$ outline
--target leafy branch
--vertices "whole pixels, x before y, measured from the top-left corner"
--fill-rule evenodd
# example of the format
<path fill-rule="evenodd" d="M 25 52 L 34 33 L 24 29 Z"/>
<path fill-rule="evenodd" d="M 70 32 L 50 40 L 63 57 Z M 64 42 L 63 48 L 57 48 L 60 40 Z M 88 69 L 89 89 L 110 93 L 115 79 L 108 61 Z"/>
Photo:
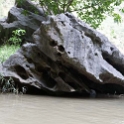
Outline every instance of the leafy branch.
<path fill-rule="evenodd" d="M 114 18 L 115 22 L 121 22 L 121 16 L 120 18 L 119 14 L 115 13 L 115 6 L 119 6 L 124 0 L 39 0 L 40 4 L 42 7 L 45 13 L 48 15 L 54 14 L 54 15 L 67 12 L 76 12 L 79 17 L 83 20 L 91 25 L 92 27 L 97 28 L 106 17 L 108 15 L 112 16 Z M 123 9 L 120 10 L 123 12 Z"/>

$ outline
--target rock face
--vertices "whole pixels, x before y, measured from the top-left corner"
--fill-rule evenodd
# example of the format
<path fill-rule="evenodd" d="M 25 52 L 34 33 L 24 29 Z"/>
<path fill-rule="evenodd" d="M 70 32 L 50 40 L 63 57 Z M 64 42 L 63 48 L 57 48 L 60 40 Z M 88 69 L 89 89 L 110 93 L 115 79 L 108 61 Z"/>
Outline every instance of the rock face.
<path fill-rule="evenodd" d="M 12 36 L 12 31 L 20 28 L 26 30 L 26 34 L 23 38 L 22 36 L 22 40 L 25 40 L 29 42 L 32 42 L 32 35 L 36 29 L 40 27 L 41 22 L 46 20 L 46 18 L 45 18 L 43 13 L 39 7 L 37 7 L 28 0 L 27 0 L 23 2 L 26 2 L 20 5 L 18 4 L 15 5 L 17 6 L 12 7 L 9 12 L 8 15 L 9 16 L 5 19 L 1 19 L 0 22 L 0 32 L 1 30 L 0 37 L 0 41 L 3 41 L 3 39 L 10 39 L 8 38 Z M 35 12 L 32 11 L 34 10 Z"/>
<path fill-rule="evenodd" d="M 50 16 L 47 21 L 42 22 L 40 28 L 35 31 L 33 35 L 33 43 L 29 43 L 25 44 L 13 55 L 2 65 L 0 72 L 6 77 L 10 77 L 10 76 L 14 79 L 15 83 L 21 86 L 28 86 L 29 89 L 29 93 L 37 91 L 39 92 L 44 91 L 50 94 L 57 94 L 59 95 L 64 93 L 69 94 L 74 93 L 85 94 L 85 93 L 93 95 L 97 93 L 108 93 L 113 94 L 115 93 L 120 94 L 124 93 L 124 57 L 114 45 L 110 43 L 106 37 L 90 27 L 86 24 L 69 13 L 64 13 L 66 14 L 62 14 L 55 16 Z M 30 89 L 34 88 L 35 91 L 30 90 Z"/>
<path fill-rule="evenodd" d="M 42 6 L 39 6 L 37 2 L 33 1 L 32 2 L 29 0 L 23 0 L 21 3 L 19 0 L 15 0 L 15 6 L 18 8 L 23 8 L 23 9 L 31 12 L 41 16 L 45 16 L 43 11 L 41 7 Z"/>

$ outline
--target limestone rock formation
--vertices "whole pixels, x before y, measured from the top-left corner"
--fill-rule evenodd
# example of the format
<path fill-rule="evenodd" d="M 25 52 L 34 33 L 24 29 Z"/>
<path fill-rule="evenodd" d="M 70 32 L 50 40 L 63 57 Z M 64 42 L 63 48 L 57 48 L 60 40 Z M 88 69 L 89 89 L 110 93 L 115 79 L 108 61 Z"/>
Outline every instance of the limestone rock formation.
<path fill-rule="evenodd" d="M 29 42 L 32 42 L 32 35 L 36 29 L 40 27 L 41 22 L 46 20 L 46 18 L 43 13 L 40 7 L 37 7 L 28 0 L 24 1 L 26 3 L 20 4 L 22 5 L 17 4 L 13 7 L 10 10 L 8 14 L 8 17 L 4 19 L 0 19 L 0 32 L 1 30 L 0 37 L 1 44 L 4 39 L 4 38 L 8 39 L 10 39 L 8 38 L 12 36 L 12 31 L 20 28 L 26 30 L 26 34 L 23 38 L 22 36 L 22 40 L 25 40 Z"/>
<path fill-rule="evenodd" d="M 66 14 L 62 14 L 55 16 L 50 16 L 47 21 L 42 22 L 40 27 L 34 32 L 33 37 L 33 43 L 29 43 L 25 44 L 13 55 L 5 62 L 3 64 L 0 69 L 0 73 L 6 78 L 8 77 L 12 77 L 17 85 L 22 86 L 27 86 L 29 92 L 40 92 L 44 91 L 50 94 L 57 94 L 59 95 L 64 93 L 67 94 L 79 93 L 80 94 L 91 94 L 91 96 L 97 93 L 101 93 L 105 94 L 108 93 L 113 94 L 115 93 L 120 94 L 124 93 L 124 57 L 114 45 L 103 35 L 69 13 L 64 13 Z M 28 20 L 27 20 L 29 24 L 32 23 Z"/>
<path fill-rule="evenodd" d="M 43 11 L 41 6 L 39 5 L 38 4 L 36 1 L 27 0 L 23 0 L 21 3 L 19 0 L 15 0 L 15 6 L 18 8 L 22 8 L 27 11 L 29 11 L 36 14 L 41 16 L 45 16 L 44 11 Z"/>

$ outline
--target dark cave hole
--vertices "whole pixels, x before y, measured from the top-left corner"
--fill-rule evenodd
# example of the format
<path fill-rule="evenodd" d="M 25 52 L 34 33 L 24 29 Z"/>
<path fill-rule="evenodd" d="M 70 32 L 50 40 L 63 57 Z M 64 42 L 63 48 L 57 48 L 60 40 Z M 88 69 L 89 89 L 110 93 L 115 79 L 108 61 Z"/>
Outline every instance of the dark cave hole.
<path fill-rule="evenodd" d="M 19 65 L 14 67 L 16 68 L 15 69 L 17 73 L 21 78 L 26 80 L 27 78 L 28 80 L 28 76 L 27 73 L 25 69 Z"/>
<path fill-rule="evenodd" d="M 61 53 L 59 52 L 58 51 L 57 56 L 61 57 Z"/>
<path fill-rule="evenodd" d="M 55 46 L 57 45 L 57 42 L 53 40 L 51 42 L 50 40 L 50 45 L 54 47 Z"/>
<path fill-rule="evenodd" d="M 44 68 L 40 66 L 36 66 L 36 71 L 39 71 L 37 72 L 42 73 L 44 69 L 42 69 Z"/>
<path fill-rule="evenodd" d="M 38 57 L 41 57 L 41 55 L 39 51 L 37 54 Z"/>
<path fill-rule="evenodd" d="M 96 54 L 95 52 L 95 56 L 98 56 L 97 52 Z"/>
<path fill-rule="evenodd" d="M 64 79 L 66 75 L 65 74 L 64 72 L 59 72 L 58 75 L 59 76 L 63 79 Z"/>
<path fill-rule="evenodd" d="M 56 81 L 51 77 L 52 73 L 48 73 L 48 71 L 44 70 L 42 77 L 44 82 L 46 82 L 44 84 L 49 87 L 52 88 L 56 85 Z"/>
<path fill-rule="evenodd" d="M 50 71 L 52 69 L 48 66 L 47 66 L 43 68 L 47 71 Z"/>
<path fill-rule="evenodd" d="M 120 85 L 116 84 L 104 84 L 103 87 L 105 93 L 113 94 L 117 95 L 122 94 L 124 93 L 124 87 Z"/>
<path fill-rule="evenodd" d="M 59 51 L 64 52 L 65 48 L 64 50 L 64 47 L 61 45 L 58 46 Z"/>
<path fill-rule="evenodd" d="M 110 48 L 112 52 L 114 48 L 112 47 L 110 47 Z"/>
<path fill-rule="evenodd" d="M 33 63 L 33 60 L 30 58 L 29 58 L 26 60 L 30 63 Z"/>
<path fill-rule="evenodd" d="M 26 67 L 29 68 L 30 66 L 26 64 Z"/>

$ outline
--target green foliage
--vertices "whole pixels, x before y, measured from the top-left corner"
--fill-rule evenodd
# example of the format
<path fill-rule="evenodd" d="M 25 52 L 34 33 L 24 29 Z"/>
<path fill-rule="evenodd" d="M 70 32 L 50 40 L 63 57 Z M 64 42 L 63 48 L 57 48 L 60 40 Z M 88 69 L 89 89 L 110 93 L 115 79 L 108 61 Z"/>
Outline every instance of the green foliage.
<path fill-rule="evenodd" d="M 19 93 L 19 91 L 18 86 L 16 89 L 15 83 L 12 77 L 7 77 L 5 78 L 1 73 L 0 75 L 0 88 L 2 93 L 8 93 L 13 92 L 11 93 L 17 94 L 21 93 L 22 94 L 26 93 L 28 88 L 25 86 L 24 85 Z"/>
<path fill-rule="evenodd" d="M 38 14 L 38 10 L 35 8 L 36 7 L 32 5 L 27 7 L 31 9 L 29 10 L 31 10 L 36 14 Z M 26 16 L 30 15 L 29 14 L 29 11 L 28 10 L 24 10 L 20 13 Z"/>
<path fill-rule="evenodd" d="M 17 93 L 18 92 L 16 88 L 15 89 L 15 84 L 13 79 L 11 77 L 7 78 L 4 78 L 4 76 L 0 74 L 0 79 L 1 85 L 0 83 L 1 87 L 1 92 L 4 93 L 10 92 Z"/>
<path fill-rule="evenodd" d="M 121 12 L 124 13 L 124 8 L 122 8 L 118 10 Z"/>
<path fill-rule="evenodd" d="M 15 45 L 20 45 L 20 44 L 22 41 L 21 37 L 25 35 L 26 33 L 26 31 L 22 29 L 19 29 L 12 31 L 12 37 L 9 38 L 8 43 Z"/>
<path fill-rule="evenodd" d="M 116 39 L 116 35 L 114 29 L 111 29 L 110 36 L 111 34 L 111 37 Z"/>
<path fill-rule="evenodd" d="M 20 13 L 26 16 L 30 14 L 29 13 L 27 10 L 24 10 Z"/>
<path fill-rule="evenodd" d="M 43 7 L 44 12 L 45 12 L 50 15 L 53 14 L 58 14 L 66 12 L 76 12 L 77 15 L 83 20 L 91 25 L 92 27 L 97 28 L 106 17 L 108 15 L 112 16 L 114 18 L 115 22 L 121 22 L 122 20 L 120 15 L 116 13 L 115 12 L 115 6 L 119 6 L 124 0 L 39 0 L 40 5 Z M 120 9 L 123 13 L 123 9 L 124 8 Z"/>
<path fill-rule="evenodd" d="M 16 0 L 16 3 L 20 6 L 27 0 Z"/>
<path fill-rule="evenodd" d="M 0 64 L 7 60 L 11 55 L 15 53 L 15 51 L 17 51 L 19 49 L 21 41 L 22 43 L 22 38 L 21 40 L 22 36 L 24 36 L 26 32 L 26 31 L 22 29 L 18 29 L 13 31 L 12 32 L 12 36 L 8 39 L 10 40 L 6 40 L 2 41 L 5 43 L 1 46 L 0 47 Z"/>
<path fill-rule="evenodd" d="M 1 46 L 0 47 L 0 64 L 7 60 L 8 58 L 18 50 L 20 46 L 18 45 L 13 45 L 5 44 Z"/>
<path fill-rule="evenodd" d="M 114 22 L 119 23 L 123 22 L 122 21 L 121 16 L 119 14 L 115 13 L 113 13 Z"/>

